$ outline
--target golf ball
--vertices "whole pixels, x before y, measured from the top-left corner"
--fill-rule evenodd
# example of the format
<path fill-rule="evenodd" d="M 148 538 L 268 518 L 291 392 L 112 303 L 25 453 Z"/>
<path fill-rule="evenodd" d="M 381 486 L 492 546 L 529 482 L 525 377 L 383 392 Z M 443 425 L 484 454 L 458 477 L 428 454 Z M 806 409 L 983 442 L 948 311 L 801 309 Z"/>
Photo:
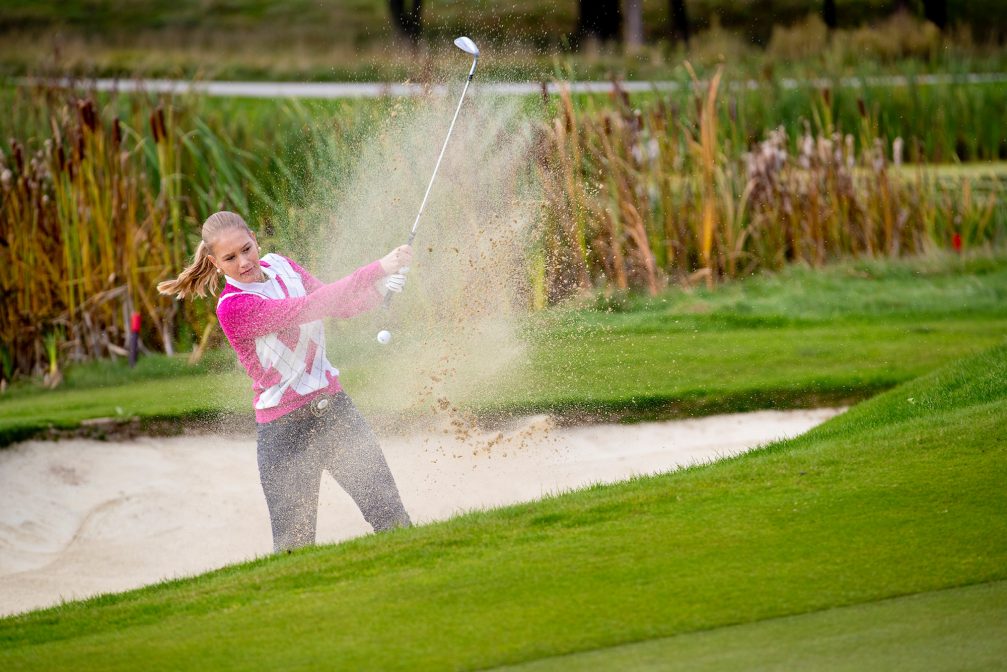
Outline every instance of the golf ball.
<path fill-rule="evenodd" d="M 377 335 L 377 341 L 381 344 L 387 344 L 391 341 L 391 336 L 390 332 L 386 330 L 381 330 Z"/>

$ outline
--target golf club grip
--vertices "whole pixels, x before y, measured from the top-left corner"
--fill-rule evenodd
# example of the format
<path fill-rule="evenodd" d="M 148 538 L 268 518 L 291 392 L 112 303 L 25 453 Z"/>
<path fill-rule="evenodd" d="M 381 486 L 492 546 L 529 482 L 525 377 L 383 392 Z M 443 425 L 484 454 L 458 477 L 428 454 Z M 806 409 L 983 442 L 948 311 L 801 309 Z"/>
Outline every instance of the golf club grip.
<path fill-rule="evenodd" d="M 382 309 L 386 310 L 389 309 L 393 293 L 394 292 L 389 291 L 384 297 L 382 304 Z M 406 245 L 411 245 L 415 236 L 416 232 L 412 231 L 409 236 Z"/>

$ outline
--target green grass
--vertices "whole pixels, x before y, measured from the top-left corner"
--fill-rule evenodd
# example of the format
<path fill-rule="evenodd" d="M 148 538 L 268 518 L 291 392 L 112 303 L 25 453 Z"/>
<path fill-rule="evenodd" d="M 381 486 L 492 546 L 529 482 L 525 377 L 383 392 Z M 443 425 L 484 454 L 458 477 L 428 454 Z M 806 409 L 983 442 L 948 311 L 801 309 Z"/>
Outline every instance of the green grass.
<path fill-rule="evenodd" d="M 516 672 L 603 670 L 641 671 L 646 670 L 688 669 L 695 672 L 743 670 L 747 672 L 789 669 L 828 671 L 882 669 L 960 670 L 965 663 L 969 669 L 999 669 L 1007 657 L 1007 641 L 1003 635 L 1003 617 L 1007 610 L 1007 581 L 932 592 L 699 632 L 546 659 L 495 669 Z"/>
<path fill-rule="evenodd" d="M 486 407 L 512 411 L 560 410 L 572 414 L 594 414 L 627 419 L 652 419 L 773 407 L 799 407 L 856 401 L 926 372 L 963 354 L 1003 342 L 1007 329 L 1003 307 L 1007 297 L 1007 266 L 1003 260 L 980 255 L 965 261 L 946 254 L 906 261 L 849 261 L 821 269 L 797 267 L 708 290 L 670 291 L 655 299 L 631 295 L 599 296 L 588 309 L 550 311 L 534 321 L 528 332 L 542 335 L 527 365 L 510 386 L 495 390 Z"/>
<path fill-rule="evenodd" d="M 930 669 L 930 646 L 909 647 L 936 632 L 928 613 L 946 618 L 958 666 L 980 665 L 1003 648 L 1001 630 L 980 617 L 1003 615 L 1003 584 L 946 593 L 932 592 L 1007 580 L 1007 446 L 1003 421 L 1007 414 L 1007 347 L 1001 346 L 952 364 L 866 402 L 801 437 L 722 462 L 611 486 L 598 486 L 528 504 L 464 515 L 446 522 L 263 559 L 191 579 L 0 620 L 0 664 L 6 669 L 179 669 L 310 669 L 334 664 L 350 669 L 473 669 L 528 662 L 593 651 L 618 663 L 636 655 L 623 646 L 669 647 L 665 638 L 688 635 L 690 643 L 674 648 L 686 670 L 695 662 L 727 667 L 738 627 L 755 624 L 741 633 L 739 647 L 765 652 L 792 670 L 817 650 L 806 638 L 817 623 L 837 624 L 849 638 L 828 645 L 853 650 L 875 670 L 895 646 L 904 668 Z M 920 593 L 919 598 L 878 602 Z"/>
<path fill-rule="evenodd" d="M 1007 256 L 979 254 L 964 258 L 945 255 L 902 261 L 854 261 L 816 270 L 798 267 L 709 290 L 670 290 L 654 300 L 631 295 L 599 297 L 587 307 L 550 311 L 533 317 L 526 328 L 532 346 L 529 359 L 506 380 L 487 385 L 487 397 L 469 400 L 469 406 L 487 415 L 550 412 L 576 419 L 591 418 L 642 420 L 772 408 L 808 407 L 857 402 L 969 353 L 1004 342 L 1007 332 Z M 134 372 L 121 362 L 68 368 L 65 388 L 51 391 L 24 384 L 0 398 L 0 446 L 54 427 L 70 428 L 89 418 L 199 418 L 243 411 L 250 403 L 249 384 L 230 353 L 223 350 L 195 369 L 164 357 L 143 358 Z M 387 380 L 371 348 L 359 345 L 372 334 L 361 326 L 355 333 L 342 328 L 331 354 L 345 370 L 344 384 L 364 410 L 379 412 L 383 390 L 371 381 Z"/>

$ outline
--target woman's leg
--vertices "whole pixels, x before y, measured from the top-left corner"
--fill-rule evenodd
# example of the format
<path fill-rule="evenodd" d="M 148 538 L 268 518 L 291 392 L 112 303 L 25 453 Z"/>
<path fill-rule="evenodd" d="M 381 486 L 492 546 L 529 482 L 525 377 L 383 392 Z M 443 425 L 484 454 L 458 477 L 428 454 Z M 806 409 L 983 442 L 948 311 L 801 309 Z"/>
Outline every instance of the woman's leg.
<path fill-rule="evenodd" d="M 326 431 L 319 434 L 319 449 L 324 465 L 340 485 L 355 501 L 367 522 L 377 531 L 409 526 L 411 522 L 401 500 L 396 484 L 382 452 L 377 438 L 346 393 L 340 393 L 332 399 L 330 407 L 324 417 Z"/>
<path fill-rule="evenodd" d="M 318 461 L 316 452 L 309 450 L 307 437 L 316 421 L 312 418 L 298 421 L 279 420 L 258 426 L 257 439 L 259 473 L 270 516 L 275 551 L 291 549 L 311 544 L 315 542 L 318 497 L 322 464 Z"/>

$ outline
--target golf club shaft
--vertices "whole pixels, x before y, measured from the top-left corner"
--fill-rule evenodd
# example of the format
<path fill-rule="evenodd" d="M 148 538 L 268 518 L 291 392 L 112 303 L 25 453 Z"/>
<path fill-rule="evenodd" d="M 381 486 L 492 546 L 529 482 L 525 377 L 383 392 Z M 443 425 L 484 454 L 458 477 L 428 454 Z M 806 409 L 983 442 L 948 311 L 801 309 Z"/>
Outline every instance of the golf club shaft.
<path fill-rule="evenodd" d="M 477 62 L 479 57 L 474 57 L 473 62 L 447 133 L 446 137 L 439 155 L 415 220 L 407 240 L 407 245 L 411 245 L 415 237 L 420 219 L 430 194 L 435 178 L 449 142 L 454 127 L 459 114 L 469 85 L 473 78 Z M 389 292 L 385 297 L 382 307 L 388 309 L 393 294 Z"/>
<path fill-rule="evenodd" d="M 421 216 L 429 197 L 435 178 L 444 155 L 455 124 L 464 100 L 466 92 L 473 77 L 478 58 L 474 58 L 470 72 L 466 81 L 443 145 L 439 155 L 433 172 L 409 236 L 408 244 L 411 244 L 415 236 Z"/>

